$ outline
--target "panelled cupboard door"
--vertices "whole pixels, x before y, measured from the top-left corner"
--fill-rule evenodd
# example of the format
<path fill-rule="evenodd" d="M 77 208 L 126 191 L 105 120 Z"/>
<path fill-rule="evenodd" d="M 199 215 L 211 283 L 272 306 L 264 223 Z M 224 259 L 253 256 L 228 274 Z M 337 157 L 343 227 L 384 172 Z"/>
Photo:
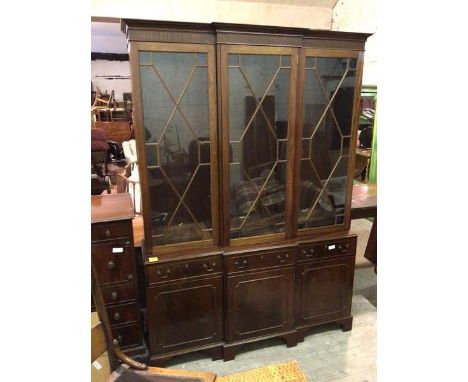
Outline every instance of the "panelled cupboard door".
<path fill-rule="evenodd" d="M 297 160 L 295 183 L 297 223 L 298 235 L 303 235 L 315 232 L 345 229 L 349 222 L 349 212 L 355 149 L 351 144 L 357 128 L 357 107 L 361 76 L 358 66 L 362 66 L 358 52 L 337 51 L 333 53 L 310 49 L 303 49 L 300 60 L 300 75 L 302 79 L 298 99 L 298 135 L 296 160 Z"/>
<path fill-rule="evenodd" d="M 216 97 L 216 71 L 214 46 L 195 44 L 174 44 L 137 42 L 129 45 L 134 75 L 132 79 L 136 107 L 135 120 L 137 135 L 139 170 L 142 186 L 145 238 L 148 247 L 157 246 L 160 251 L 199 247 L 218 245 L 218 215 Z"/>
<path fill-rule="evenodd" d="M 151 355 L 222 341 L 223 337 L 223 280 L 222 276 L 187 282 L 180 282 L 147 288 L 147 316 L 149 332 L 149 342 Z"/>
<path fill-rule="evenodd" d="M 296 272 L 295 299 L 295 327 L 299 327 L 311 324 L 317 324 L 349 316 L 351 313 L 351 305 L 354 271 L 355 256 L 347 256 L 342 258 L 320 261 L 316 261 L 304 262 L 297 265 Z"/>
<path fill-rule="evenodd" d="M 270 241 L 272 236 L 281 238 L 289 235 L 292 200 L 292 156 L 294 140 L 295 102 L 298 49 L 286 47 L 230 46 L 221 46 L 221 65 L 222 134 L 224 243 L 233 245 Z"/>
<path fill-rule="evenodd" d="M 294 269 L 290 268 L 266 271 L 227 277 L 228 309 L 228 321 L 227 338 L 228 342 L 251 338 L 292 329 L 293 309 Z"/>

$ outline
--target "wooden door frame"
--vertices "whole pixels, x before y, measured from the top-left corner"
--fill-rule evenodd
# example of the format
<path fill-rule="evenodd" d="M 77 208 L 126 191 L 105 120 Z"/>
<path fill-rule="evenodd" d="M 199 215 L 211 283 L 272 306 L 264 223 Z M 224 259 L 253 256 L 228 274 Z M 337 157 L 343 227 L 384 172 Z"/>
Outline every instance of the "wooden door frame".
<path fill-rule="evenodd" d="M 297 87 L 297 112 L 296 135 L 295 139 L 296 143 L 296 154 L 294 160 L 294 203 L 293 214 L 291 222 L 292 228 L 292 235 L 295 237 L 310 236 L 339 231 L 348 231 L 350 227 L 350 216 L 355 158 L 356 142 L 359 113 L 359 104 L 362 78 L 363 60 L 364 51 L 346 50 L 338 50 L 307 48 L 300 49 L 298 82 Z M 298 217 L 300 194 L 301 156 L 302 149 L 301 149 L 303 126 L 303 106 L 304 92 L 305 70 L 305 61 L 306 57 L 341 58 L 353 58 L 357 59 L 356 67 L 355 86 L 353 101 L 353 110 L 351 126 L 351 136 L 347 175 L 344 222 L 340 224 L 311 228 L 298 229 Z"/>
<path fill-rule="evenodd" d="M 249 245 L 282 240 L 293 237 L 290 223 L 293 209 L 293 180 L 295 141 L 296 107 L 296 98 L 297 66 L 299 54 L 299 49 L 295 47 L 261 46 L 245 45 L 227 45 L 221 45 L 218 50 L 219 60 L 218 72 L 220 84 L 218 88 L 219 105 L 221 106 L 220 133 L 221 148 L 220 153 L 220 171 L 223 175 L 220 184 L 222 192 L 221 204 L 222 238 L 222 245 L 226 247 L 231 246 Z M 229 162 L 230 152 L 229 133 L 228 58 L 229 53 L 267 55 L 291 55 L 291 67 L 289 87 L 288 132 L 287 157 L 287 170 L 285 212 L 285 232 L 255 236 L 230 240 L 230 181 Z"/>
<path fill-rule="evenodd" d="M 178 44 L 158 42 L 129 41 L 128 46 L 132 78 L 132 91 L 134 103 L 134 127 L 137 150 L 144 224 L 144 238 L 145 252 L 149 254 L 173 252 L 186 249 L 203 248 L 214 248 L 220 244 L 219 225 L 219 219 L 218 156 L 217 121 L 216 102 L 216 51 L 214 45 L 206 44 Z M 140 84 L 139 58 L 138 51 L 170 52 L 207 53 L 208 96 L 210 141 L 210 162 L 211 212 L 212 240 L 196 241 L 152 247 L 151 205 L 147 173 L 146 142 L 144 131 L 143 117 L 142 90 Z"/>

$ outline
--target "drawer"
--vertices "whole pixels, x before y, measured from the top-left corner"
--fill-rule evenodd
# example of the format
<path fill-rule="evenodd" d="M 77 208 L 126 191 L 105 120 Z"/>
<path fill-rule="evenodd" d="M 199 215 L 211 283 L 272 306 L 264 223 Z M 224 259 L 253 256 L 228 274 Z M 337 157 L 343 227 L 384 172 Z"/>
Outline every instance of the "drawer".
<path fill-rule="evenodd" d="M 91 245 L 92 260 L 97 272 L 99 283 L 103 284 L 126 281 L 131 281 L 135 279 L 134 260 L 134 256 L 133 247 L 129 245 L 110 244 Z"/>
<path fill-rule="evenodd" d="M 205 276 L 222 272 L 223 269 L 221 256 L 210 256 L 200 259 L 174 262 L 170 263 L 165 263 L 149 266 L 147 269 L 148 283 L 151 284 L 190 277 Z"/>
<path fill-rule="evenodd" d="M 294 265 L 296 260 L 296 249 L 290 249 L 286 250 L 283 249 L 279 250 L 269 250 L 251 255 L 247 254 L 233 256 L 225 258 L 227 273 L 231 273 L 272 267 L 281 266 Z"/>
<path fill-rule="evenodd" d="M 137 294 L 136 285 L 132 282 L 128 283 L 122 284 L 103 286 L 101 289 L 103 297 L 105 304 L 111 304 L 123 302 L 132 300 L 136 300 Z"/>
<path fill-rule="evenodd" d="M 114 339 L 116 339 L 121 347 L 127 347 L 141 345 L 143 342 L 142 333 L 140 328 L 138 324 L 131 324 L 133 325 L 128 325 L 116 328 L 112 328 L 112 334 Z"/>
<path fill-rule="evenodd" d="M 300 243 L 298 251 L 298 260 L 301 261 L 301 260 L 316 259 L 325 257 L 342 256 L 351 255 L 355 254 L 356 246 L 356 238 L 350 238 L 348 239 L 340 239 L 317 243 Z"/>
<path fill-rule="evenodd" d="M 126 323 L 139 321 L 139 313 L 138 306 L 136 302 L 131 303 L 123 304 L 107 307 L 107 311 L 109 319 L 111 325 L 121 324 Z"/>
<path fill-rule="evenodd" d="M 125 239 L 123 238 L 131 239 L 133 236 L 133 230 L 131 221 L 124 221 L 124 222 L 96 224 L 91 226 L 92 241 L 112 240 L 117 239 Z"/>

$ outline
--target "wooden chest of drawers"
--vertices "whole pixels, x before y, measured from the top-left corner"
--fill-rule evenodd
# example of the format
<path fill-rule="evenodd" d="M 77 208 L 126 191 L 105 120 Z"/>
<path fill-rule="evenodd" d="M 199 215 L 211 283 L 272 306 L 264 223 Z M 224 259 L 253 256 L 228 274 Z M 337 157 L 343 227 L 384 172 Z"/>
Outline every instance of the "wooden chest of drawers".
<path fill-rule="evenodd" d="M 138 294 L 134 250 L 132 222 L 134 215 L 131 200 L 129 194 L 112 194 L 108 195 L 92 196 L 91 256 L 93 264 L 97 274 L 97 282 L 101 285 L 101 290 L 111 326 L 112 334 L 126 353 L 136 359 L 145 362 L 148 357 L 148 352 L 144 338 L 140 307 L 137 298 Z"/>

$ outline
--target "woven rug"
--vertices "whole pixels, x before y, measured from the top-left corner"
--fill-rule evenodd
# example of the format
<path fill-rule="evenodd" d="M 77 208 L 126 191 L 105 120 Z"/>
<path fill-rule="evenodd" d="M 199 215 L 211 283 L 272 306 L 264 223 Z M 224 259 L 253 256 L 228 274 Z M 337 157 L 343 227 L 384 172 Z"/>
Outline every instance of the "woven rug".
<path fill-rule="evenodd" d="M 216 377 L 216 382 L 308 382 L 298 362 L 294 360 L 288 362 L 241 372 L 221 377 Z"/>

